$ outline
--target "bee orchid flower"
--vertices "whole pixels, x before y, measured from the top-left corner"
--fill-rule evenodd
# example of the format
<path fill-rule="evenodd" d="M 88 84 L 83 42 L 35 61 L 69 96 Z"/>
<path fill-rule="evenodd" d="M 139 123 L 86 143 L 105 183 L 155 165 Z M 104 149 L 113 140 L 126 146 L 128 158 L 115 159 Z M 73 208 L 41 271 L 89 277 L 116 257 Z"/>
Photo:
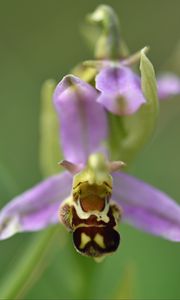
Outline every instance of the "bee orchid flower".
<path fill-rule="evenodd" d="M 97 100 L 99 94 L 94 87 L 74 76 L 66 76 L 56 87 L 54 95 L 54 103 L 60 125 L 60 142 L 64 156 L 64 160 L 61 164 L 66 170 L 61 173 L 51 176 L 9 202 L 0 212 L 0 239 L 6 239 L 18 232 L 37 231 L 59 222 L 63 223 L 73 234 L 73 241 L 76 248 L 82 254 L 94 257 L 100 257 L 113 252 L 117 249 L 120 242 L 119 227 L 119 221 L 126 222 L 139 229 L 172 241 L 180 242 L 180 207 L 171 197 L 148 184 L 121 171 L 123 162 L 109 162 L 108 155 L 105 148 L 105 143 L 108 132 L 108 127 L 104 108 Z M 137 94 L 135 93 L 133 98 L 135 103 Z M 138 83 L 134 82 L 134 89 Z"/>
<path fill-rule="evenodd" d="M 130 115 L 135 113 L 146 101 L 141 89 L 141 81 L 140 77 L 136 73 L 132 71 L 130 67 L 124 67 L 122 61 L 122 66 L 107 66 L 101 69 L 96 78 L 96 88 L 101 92 L 98 98 L 98 102 L 102 104 L 106 109 L 114 114 L 119 115 Z M 174 74 L 170 73 L 160 75 L 157 79 L 157 88 L 158 96 L 159 100 L 166 100 L 173 96 L 180 95 L 180 78 Z M 136 101 L 133 100 L 136 99 Z"/>
<path fill-rule="evenodd" d="M 96 88 L 100 93 L 97 101 L 104 106 L 106 110 L 116 115 L 122 116 L 135 114 L 146 102 L 144 94 L 141 88 L 141 77 L 132 69 L 132 65 L 137 63 L 139 61 L 142 51 L 145 53 L 149 50 L 149 47 L 145 47 L 140 51 L 133 54 L 129 55 L 129 50 L 120 33 L 120 27 L 118 17 L 113 9 L 106 5 L 99 5 L 92 13 L 87 15 L 87 21 L 93 26 L 97 27 L 97 31 L 101 30 L 97 38 L 94 42 L 95 54 L 95 60 L 91 60 L 83 62 L 83 66 L 87 68 L 91 68 L 90 74 L 93 68 L 95 70 L 94 75 L 92 71 L 93 81 L 94 79 Z M 161 74 L 157 81 L 157 86 L 158 98 L 161 100 L 165 100 L 172 96 L 179 95 L 180 93 L 180 79 L 173 73 Z M 77 75 L 87 76 L 88 71 L 83 74 L 83 70 Z M 91 75 L 88 76 L 92 80 Z"/>

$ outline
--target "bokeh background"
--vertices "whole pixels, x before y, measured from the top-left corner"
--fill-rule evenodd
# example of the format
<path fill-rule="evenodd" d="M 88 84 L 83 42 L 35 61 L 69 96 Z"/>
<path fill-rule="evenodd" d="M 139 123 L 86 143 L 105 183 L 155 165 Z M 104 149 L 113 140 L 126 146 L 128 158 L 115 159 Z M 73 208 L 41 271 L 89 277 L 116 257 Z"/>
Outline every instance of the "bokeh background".
<path fill-rule="evenodd" d="M 40 96 L 41 84 L 48 78 L 59 80 L 78 62 L 92 57 L 92 53 L 80 33 L 85 15 L 94 10 L 101 1 L 93 0 L 89 1 L 81 0 L 48 0 L 28 1 L 18 0 L 10 1 L 0 0 L 0 7 L 0 208 L 14 196 L 32 186 L 42 179 L 38 159 Z M 149 235 L 123 224 L 121 225 L 122 243 L 119 251 L 100 264 L 96 264 L 90 259 L 79 256 L 73 248 L 70 235 L 62 228 L 53 247 L 46 258 L 43 265 L 33 276 L 31 283 L 27 288 L 23 299 L 111 299 L 129 298 L 134 299 L 180 299 L 180 245 Z M 180 19 L 179 15 L 180 7 L 180 0 L 158 0 L 154 1 L 140 0 L 116 0 L 102 2 L 111 5 L 119 16 L 123 36 L 132 52 L 150 44 L 151 49 L 149 55 L 155 67 L 157 73 L 165 69 L 178 70 L 179 61 L 169 63 L 169 59 L 174 51 L 180 38 Z M 131 168 L 131 173 L 168 193 L 180 203 L 180 96 L 161 104 L 161 110 L 159 122 L 154 138 L 142 152 Z M 0 243 L 0 287 L 2 282 L 12 271 L 25 252 L 30 243 L 38 233 L 18 234 L 10 239 Z"/>

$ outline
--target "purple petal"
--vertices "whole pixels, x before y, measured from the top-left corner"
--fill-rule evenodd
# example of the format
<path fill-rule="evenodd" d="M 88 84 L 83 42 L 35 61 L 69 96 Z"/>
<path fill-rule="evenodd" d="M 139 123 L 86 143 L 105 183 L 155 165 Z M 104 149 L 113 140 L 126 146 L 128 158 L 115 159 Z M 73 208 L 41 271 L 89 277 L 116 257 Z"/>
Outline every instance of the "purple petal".
<path fill-rule="evenodd" d="M 124 219 L 131 224 L 136 227 L 145 231 L 149 232 L 153 234 L 162 236 L 167 239 L 174 241 L 180 241 L 180 206 L 167 195 L 155 188 L 149 185 L 126 174 L 120 173 L 113 174 L 114 184 L 113 196 L 111 197 L 119 204 L 120 204 L 124 211 Z"/>
<path fill-rule="evenodd" d="M 106 109 L 115 114 L 120 115 L 127 115 L 135 113 L 140 107 L 143 103 L 147 103 L 142 93 L 141 88 L 140 78 L 136 74 L 132 72 L 130 68 L 124 67 L 107 67 L 102 69 L 96 77 L 96 88 L 102 93 L 98 98 L 98 102 L 105 106 Z"/>
<path fill-rule="evenodd" d="M 76 163 L 85 163 L 89 155 L 93 152 L 98 151 L 98 148 L 106 137 L 107 131 L 106 117 L 105 112 L 101 105 L 96 102 L 98 93 L 93 87 L 73 75 L 70 75 L 63 78 L 56 88 L 54 95 L 54 102 L 60 122 L 60 139 L 64 154 L 66 160 Z"/>
<path fill-rule="evenodd" d="M 51 224 L 58 222 L 58 208 L 61 202 L 70 195 L 72 183 L 72 177 L 69 173 L 65 172 L 60 174 L 50 177 L 22 194 L 16 197 L 3 208 L 0 212 L 0 239 L 5 239 L 13 235 L 18 232 L 27 231 L 34 231 L 39 230 Z"/>
<path fill-rule="evenodd" d="M 165 74 L 158 77 L 157 81 L 158 95 L 160 100 L 164 100 L 172 96 L 176 96 L 176 95 L 180 94 L 180 78 L 174 74 L 170 73 L 166 74 Z"/>

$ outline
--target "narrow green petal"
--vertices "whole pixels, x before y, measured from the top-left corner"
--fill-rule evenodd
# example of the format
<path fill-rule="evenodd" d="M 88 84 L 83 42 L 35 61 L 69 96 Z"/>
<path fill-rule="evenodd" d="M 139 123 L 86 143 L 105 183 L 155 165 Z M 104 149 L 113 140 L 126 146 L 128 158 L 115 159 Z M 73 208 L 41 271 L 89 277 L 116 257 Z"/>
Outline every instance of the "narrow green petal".
<path fill-rule="evenodd" d="M 147 102 L 146 108 L 145 111 L 149 112 L 151 109 L 151 113 L 154 117 L 154 119 L 156 119 L 158 111 L 159 101 L 158 103 L 157 93 L 157 89 L 155 73 L 154 69 L 152 64 L 145 54 L 145 52 L 146 48 L 145 48 L 141 50 L 140 70 L 141 72 L 141 80 L 142 90 L 146 98 Z"/>
<path fill-rule="evenodd" d="M 59 131 L 58 127 L 59 127 L 56 113 L 53 106 L 52 97 L 54 90 L 56 86 L 56 82 L 53 80 L 46 80 L 42 87 L 41 94 L 41 103 L 40 126 L 40 165 L 43 176 L 49 176 L 59 171 L 58 162 L 62 159 L 62 155 L 60 150 L 59 139 Z"/>

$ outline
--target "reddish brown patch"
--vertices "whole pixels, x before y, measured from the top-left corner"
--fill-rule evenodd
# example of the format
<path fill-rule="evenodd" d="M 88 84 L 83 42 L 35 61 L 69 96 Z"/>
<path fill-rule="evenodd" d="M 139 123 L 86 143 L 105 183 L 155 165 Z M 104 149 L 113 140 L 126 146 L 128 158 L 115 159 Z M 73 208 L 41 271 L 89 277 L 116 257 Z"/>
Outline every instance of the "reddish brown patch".
<path fill-rule="evenodd" d="M 72 224 L 74 228 L 75 228 L 82 224 L 89 226 L 107 226 L 114 227 L 116 224 L 115 219 L 113 213 L 113 208 L 111 208 L 111 205 L 109 211 L 107 215 L 109 218 L 109 222 L 107 223 L 102 220 L 97 220 L 97 216 L 93 215 L 89 216 L 90 217 L 86 219 L 82 219 L 77 215 L 76 210 L 74 206 L 72 206 Z"/>
<path fill-rule="evenodd" d="M 96 211 L 102 211 L 104 209 L 105 205 L 105 199 L 98 197 L 100 196 L 94 195 L 90 195 L 92 196 L 86 196 L 85 198 L 81 198 L 80 201 L 80 203 L 82 208 L 85 212 Z"/>

